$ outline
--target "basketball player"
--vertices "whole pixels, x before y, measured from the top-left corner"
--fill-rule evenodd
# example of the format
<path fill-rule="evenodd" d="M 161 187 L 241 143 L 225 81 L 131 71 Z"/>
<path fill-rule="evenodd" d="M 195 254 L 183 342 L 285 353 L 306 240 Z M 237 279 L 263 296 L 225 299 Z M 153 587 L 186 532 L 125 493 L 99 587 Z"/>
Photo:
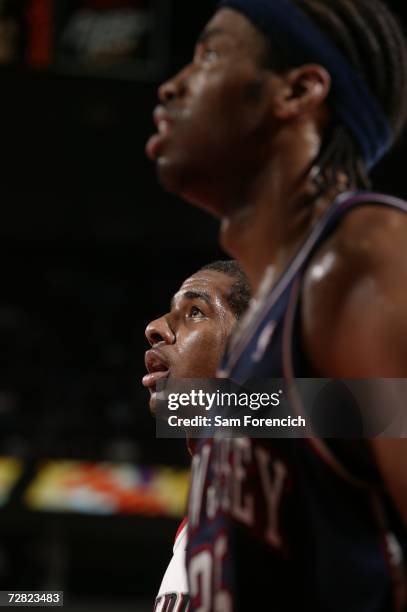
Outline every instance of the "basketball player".
<path fill-rule="evenodd" d="M 247 307 L 250 299 L 250 291 L 247 280 L 239 265 L 234 261 L 219 261 L 207 265 L 185 281 L 172 300 L 170 312 L 149 324 L 145 333 L 152 348 L 146 352 L 145 361 L 148 373 L 143 379 L 143 385 L 150 390 L 150 408 L 154 413 L 156 406 L 156 382 L 164 377 L 185 378 L 213 378 L 230 332 Z M 187 523 L 186 518 L 181 524 L 176 536 L 173 552 L 173 557 L 164 576 L 155 604 L 154 612 L 186 612 L 189 602 L 185 566 L 185 554 Z M 189 440 L 188 445 L 192 455 L 194 447 L 193 440 Z"/>
<path fill-rule="evenodd" d="M 407 57 L 405 41 L 395 18 L 380 0 L 224 0 L 200 37 L 192 63 L 159 89 L 160 104 L 153 114 L 159 131 L 147 144 L 147 153 L 156 163 L 163 186 L 221 219 L 221 244 L 242 263 L 256 294 L 254 307 L 232 340 L 221 373 L 240 382 L 252 378 L 301 377 L 354 378 L 407 377 L 407 205 L 400 200 L 368 191 L 370 170 L 396 142 L 405 124 L 407 109 Z M 407 520 L 407 441 L 380 438 L 356 443 L 312 438 L 305 440 L 207 440 L 195 455 L 189 514 L 188 572 L 192 610 L 224 612 L 251 610 L 341 612 L 381 612 L 404 609 L 405 590 L 402 560 Z"/>

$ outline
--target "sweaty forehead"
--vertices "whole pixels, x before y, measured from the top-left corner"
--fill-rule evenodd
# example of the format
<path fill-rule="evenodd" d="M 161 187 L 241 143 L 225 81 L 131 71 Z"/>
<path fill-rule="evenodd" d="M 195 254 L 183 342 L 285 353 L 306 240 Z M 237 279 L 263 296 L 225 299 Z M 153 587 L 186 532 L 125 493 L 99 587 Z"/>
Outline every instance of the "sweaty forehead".
<path fill-rule="evenodd" d="M 227 39 L 241 51 L 249 51 L 263 54 L 269 50 L 269 42 L 265 35 L 257 28 L 241 13 L 233 9 L 223 8 L 216 12 L 205 28 L 201 35 L 201 38 L 223 37 Z"/>
<path fill-rule="evenodd" d="M 191 298 L 193 294 L 205 296 L 210 304 L 215 308 L 225 308 L 230 309 L 228 302 L 228 297 L 234 282 L 233 278 L 221 272 L 209 270 L 197 273 L 185 280 L 178 292 L 173 296 L 173 303 L 183 299 Z"/>

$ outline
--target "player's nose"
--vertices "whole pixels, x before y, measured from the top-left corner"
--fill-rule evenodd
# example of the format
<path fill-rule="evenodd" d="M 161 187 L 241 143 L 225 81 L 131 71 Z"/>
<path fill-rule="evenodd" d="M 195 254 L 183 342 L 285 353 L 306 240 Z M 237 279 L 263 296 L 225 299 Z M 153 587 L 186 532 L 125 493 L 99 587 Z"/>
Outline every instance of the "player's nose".
<path fill-rule="evenodd" d="M 147 324 L 145 331 L 145 335 L 149 343 L 152 347 L 161 342 L 163 342 L 166 344 L 174 344 L 175 340 L 175 335 L 172 329 L 168 320 L 167 316 L 163 316 Z"/>
<path fill-rule="evenodd" d="M 158 90 L 158 96 L 159 100 L 163 103 L 171 101 L 172 99 L 176 97 L 176 87 L 174 83 L 174 79 L 172 79 L 167 81 L 160 86 Z"/>
<path fill-rule="evenodd" d="M 158 92 L 158 97 L 161 103 L 166 103 L 183 94 L 185 89 L 186 73 L 186 67 L 173 77 L 168 80 L 159 87 Z"/>

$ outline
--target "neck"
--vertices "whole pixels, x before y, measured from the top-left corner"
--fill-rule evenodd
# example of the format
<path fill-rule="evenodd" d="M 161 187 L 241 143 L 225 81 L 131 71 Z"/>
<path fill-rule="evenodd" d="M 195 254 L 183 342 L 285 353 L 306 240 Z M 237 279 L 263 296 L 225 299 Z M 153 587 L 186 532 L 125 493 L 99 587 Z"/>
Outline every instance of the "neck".
<path fill-rule="evenodd" d="M 233 209 L 223 217 L 221 227 L 221 245 L 230 255 L 239 260 L 247 275 L 255 295 L 257 293 L 266 272 L 273 286 L 295 253 L 307 237 L 315 223 L 326 210 L 334 194 L 331 192 L 318 197 L 317 190 L 310 176 L 310 169 L 316 156 L 314 148 L 310 147 L 306 153 L 295 147 L 290 149 L 289 155 L 280 154 L 279 157 L 274 157 L 260 175 L 255 178 L 245 196 L 244 203 Z"/>

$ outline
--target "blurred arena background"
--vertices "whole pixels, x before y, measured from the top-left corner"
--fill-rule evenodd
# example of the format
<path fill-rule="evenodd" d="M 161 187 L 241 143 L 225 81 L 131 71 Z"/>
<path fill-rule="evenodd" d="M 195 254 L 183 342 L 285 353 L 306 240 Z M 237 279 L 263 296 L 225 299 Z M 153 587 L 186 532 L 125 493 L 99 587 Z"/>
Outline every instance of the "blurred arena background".
<path fill-rule="evenodd" d="M 203 264 L 219 257 L 216 222 L 161 191 L 143 148 L 153 128 L 151 118 L 158 83 L 188 60 L 194 40 L 216 3 L 202 0 L 0 0 L 0 132 L 1 136 L 0 287 L 0 589 L 64 589 L 67 612 L 87 610 L 143 612 L 150 609 L 171 552 L 173 537 L 183 512 L 187 483 L 188 459 L 183 442 L 155 440 L 155 426 L 147 407 L 147 395 L 140 382 L 144 371 L 145 323 L 166 311 L 170 297 L 183 279 Z M 403 146 L 376 171 L 376 187 L 407 198 Z M 402 16 L 403 0 L 388 2 Z"/>

